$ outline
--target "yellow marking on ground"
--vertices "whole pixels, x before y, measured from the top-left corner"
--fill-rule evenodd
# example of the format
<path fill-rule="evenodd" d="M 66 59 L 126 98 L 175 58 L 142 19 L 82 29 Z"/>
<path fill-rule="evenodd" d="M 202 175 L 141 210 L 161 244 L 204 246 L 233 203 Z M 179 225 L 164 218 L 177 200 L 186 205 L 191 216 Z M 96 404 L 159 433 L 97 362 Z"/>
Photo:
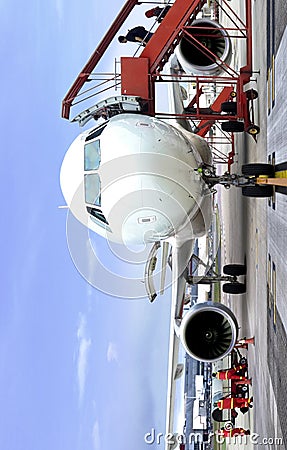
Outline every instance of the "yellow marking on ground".
<path fill-rule="evenodd" d="M 275 172 L 275 178 L 287 178 L 287 170 L 282 170 L 284 171 L 279 171 Z"/>

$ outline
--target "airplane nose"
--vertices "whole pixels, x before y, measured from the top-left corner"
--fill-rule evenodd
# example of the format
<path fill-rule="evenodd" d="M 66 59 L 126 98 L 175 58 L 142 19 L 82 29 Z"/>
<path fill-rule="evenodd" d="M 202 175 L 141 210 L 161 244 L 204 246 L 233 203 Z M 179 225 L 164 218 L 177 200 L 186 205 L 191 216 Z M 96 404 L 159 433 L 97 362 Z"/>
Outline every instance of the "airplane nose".
<path fill-rule="evenodd" d="M 122 225 L 122 237 L 125 244 L 127 245 L 132 242 L 136 242 L 147 243 L 156 241 L 162 239 L 171 235 L 174 229 L 173 225 L 165 214 L 159 211 L 144 209 L 138 209 L 127 216 Z"/>
<path fill-rule="evenodd" d="M 143 244 L 160 240 L 165 239 L 175 234 L 178 229 L 188 222 L 189 209 L 194 201 L 185 190 L 174 181 L 160 176 L 157 174 L 138 174 L 137 177 L 124 177 L 111 184 L 107 189 L 103 190 L 102 195 L 104 204 L 109 205 L 109 209 L 105 214 L 112 230 L 114 240 L 122 242 L 127 245 L 132 244 Z"/>
<path fill-rule="evenodd" d="M 111 240 L 128 244 L 143 244 L 165 239 L 175 234 L 190 223 L 189 215 L 194 216 L 202 199 L 203 184 L 198 175 L 193 171 L 198 162 L 186 138 L 175 129 L 164 123 L 150 117 L 134 115 L 124 115 L 112 119 L 101 135 L 101 164 L 99 168 L 101 187 L 101 205 L 103 213 L 109 224 Z"/>

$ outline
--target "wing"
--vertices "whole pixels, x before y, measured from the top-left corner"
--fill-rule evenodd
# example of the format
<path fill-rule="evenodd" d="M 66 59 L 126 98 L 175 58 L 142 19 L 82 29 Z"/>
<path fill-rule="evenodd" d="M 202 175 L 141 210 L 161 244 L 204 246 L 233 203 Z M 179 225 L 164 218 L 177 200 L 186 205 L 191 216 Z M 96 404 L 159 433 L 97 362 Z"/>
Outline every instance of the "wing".
<path fill-rule="evenodd" d="M 170 324 L 169 347 L 168 372 L 168 380 L 166 404 L 166 435 L 170 436 L 174 434 L 175 399 L 178 394 L 183 403 L 184 397 L 183 392 L 177 392 L 178 388 L 178 379 L 182 374 L 184 366 L 179 359 L 179 350 L 180 340 L 178 330 L 180 322 L 182 318 L 186 289 L 189 262 L 194 249 L 195 240 L 190 240 L 186 241 L 182 244 L 178 239 L 174 238 L 172 242 L 172 250 L 170 264 L 172 272 L 172 290 L 171 313 Z M 161 247 L 160 243 L 156 242 L 151 249 L 145 270 L 145 286 L 150 301 L 153 302 L 157 296 L 153 277 L 157 261 L 157 253 Z M 165 440 L 166 450 L 172 450 L 177 444 L 176 439 Z M 165 255 L 167 251 L 165 244 L 163 245 L 162 266 L 161 274 L 165 273 L 163 266 L 166 260 Z"/>
<path fill-rule="evenodd" d="M 187 266 L 193 252 L 195 240 L 189 240 L 179 247 L 175 244 L 172 248 L 172 306 L 170 326 L 169 354 L 168 369 L 168 382 L 166 408 L 166 435 L 174 435 L 174 409 L 177 390 L 177 384 L 179 363 L 178 359 L 180 340 L 176 332 L 177 326 L 177 321 L 181 318 L 183 309 L 186 289 Z M 171 450 L 176 447 L 177 444 L 176 439 L 171 439 L 165 442 L 165 450 Z M 182 395 L 182 401 L 184 401 L 183 392 Z"/>

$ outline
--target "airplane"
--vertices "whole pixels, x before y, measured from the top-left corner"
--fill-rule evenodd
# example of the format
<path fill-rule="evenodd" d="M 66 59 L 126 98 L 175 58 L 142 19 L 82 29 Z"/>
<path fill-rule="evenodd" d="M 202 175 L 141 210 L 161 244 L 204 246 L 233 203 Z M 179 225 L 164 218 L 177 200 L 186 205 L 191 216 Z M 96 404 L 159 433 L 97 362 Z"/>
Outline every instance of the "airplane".
<path fill-rule="evenodd" d="M 205 139 L 189 131 L 188 122 L 183 128 L 183 119 L 179 119 L 174 125 L 159 119 L 138 112 L 117 114 L 103 123 L 80 134 L 71 145 L 63 160 L 60 178 L 62 191 L 71 212 L 79 221 L 98 234 L 111 241 L 128 245 L 139 245 L 160 242 L 168 242 L 172 247 L 172 303 L 175 332 L 190 355 L 205 361 L 214 361 L 223 357 L 231 351 L 236 341 L 238 327 L 237 322 L 232 312 L 222 304 L 210 302 L 196 305 L 182 318 L 182 312 L 186 286 L 186 270 L 193 252 L 195 240 L 205 235 L 210 227 L 213 208 L 213 193 L 198 169 L 205 167 L 212 167 L 212 152 Z M 173 105 L 178 110 L 183 108 L 179 84 L 173 82 Z"/>
<path fill-rule="evenodd" d="M 74 119 L 83 125 L 93 118 L 101 118 L 101 123 L 81 133 L 70 146 L 63 160 L 60 177 L 61 188 L 66 202 L 72 214 L 84 225 L 107 240 L 128 246 L 154 244 L 146 269 L 145 281 L 150 301 L 154 301 L 155 295 L 152 280 L 154 253 L 162 246 L 164 254 L 163 260 L 167 262 L 168 246 L 172 248 L 169 260 L 171 270 L 172 302 L 171 327 L 169 349 L 169 366 L 166 429 L 172 430 L 174 398 L 177 377 L 176 372 L 179 344 L 181 343 L 188 354 L 199 361 L 214 362 L 223 358 L 231 352 L 238 338 L 238 323 L 232 311 L 224 304 L 212 301 L 196 304 L 184 312 L 185 293 L 188 280 L 188 266 L 193 254 L 195 240 L 207 234 L 210 227 L 213 211 L 213 187 L 220 177 L 215 176 L 211 149 L 205 139 L 193 133 L 188 119 L 182 118 L 166 121 L 146 114 L 137 98 L 130 96 L 117 96 L 105 100 L 81 113 Z M 186 49 L 187 43 L 182 42 L 170 61 L 170 73 L 195 73 L 214 74 L 221 70 L 222 61 L 229 62 L 231 55 L 231 44 L 227 33 L 213 21 L 208 21 L 209 25 L 222 33 L 221 38 L 217 42 L 218 61 L 211 64 L 210 58 L 203 60 L 197 55 L 194 61 Z M 175 113 L 182 114 L 183 108 L 182 90 L 178 82 L 172 82 L 169 96 L 171 108 Z M 233 182 L 229 175 L 220 179 L 223 184 L 230 186 Z M 242 183 L 248 187 L 249 180 L 245 178 Z M 241 186 L 239 177 L 236 184 Z M 118 108 L 120 114 L 113 113 Z M 241 271 L 243 265 L 237 265 Z"/>

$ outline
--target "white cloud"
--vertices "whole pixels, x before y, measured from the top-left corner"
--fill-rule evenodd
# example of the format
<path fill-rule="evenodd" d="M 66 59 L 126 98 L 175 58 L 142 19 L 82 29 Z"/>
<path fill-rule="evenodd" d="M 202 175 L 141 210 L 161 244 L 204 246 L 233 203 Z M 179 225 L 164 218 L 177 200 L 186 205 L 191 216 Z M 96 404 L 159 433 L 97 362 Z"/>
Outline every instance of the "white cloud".
<path fill-rule="evenodd" d="M 79 326 L 77 332 L 77 336 L 79 341 L 79 345 L 77 365 L 78 386 L 79 388 L 79 403 L 81 403 L 84 395 L 88 365 L 87 366 L 88 358 L 88 354 L 91 344 L 91 339 L 86 338 L 86 318 L 82 313 L 80 316 L 80 321 Z"/>
<path fill-rule="evenodd" d="M 114 361 L 118 362 L 118 351 L 117 346 L 114 342 L 110 342 L 108 346 L 107 354 L 107 358 L 108 362 L 110 362 Z"/>
<path fill-rule="evenodd" d="M 80 321 L 79 319 L 79 324 L 77 332 L 77 336 L 79 340 L 85 337 L 86 330 L 86 326 L 87 322 L 86 318 L 84 314 L 80 313 L 79 315 Z"/>
<path fill-rule="evenodd" d="M 99 450 L 101 447 L 101 441 L 100 439 L 99 424 L 97 420 L 94 424 L 92 433 L 93 445 L 95 450 Z"/>

